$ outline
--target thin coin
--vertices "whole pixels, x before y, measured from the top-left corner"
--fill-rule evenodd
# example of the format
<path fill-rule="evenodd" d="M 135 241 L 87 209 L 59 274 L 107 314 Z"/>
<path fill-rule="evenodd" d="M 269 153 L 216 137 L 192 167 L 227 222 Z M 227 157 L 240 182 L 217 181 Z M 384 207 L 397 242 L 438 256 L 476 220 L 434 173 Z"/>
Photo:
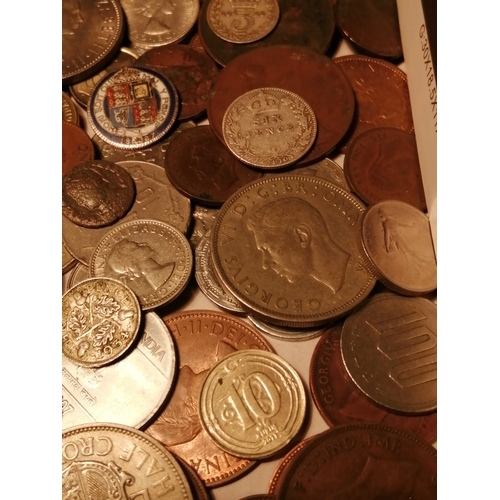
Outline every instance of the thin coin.
<path fill-rule="evenodd" d="M 369 207 L 362 217 L 360 238 L 362 251 L 368 267 L 377 278 L 389 288 L 404 295 L 421 295 L 431 292 L 437 288 L 437 266 L 428 216 L 413 206 L 403 202 L 394 200 L 386 200 Z"/>
<path fill-rule="evenodd" d="M 342 329 L 340 346 L 344 364 L 351 378 L 362 392 L 377 403 L 391 410 L 414 414 L 434 411 L 437 407 L 437 306 L 429 300 L 419 297 L 404 297 L 390 293 L 381 293 L 372 297 L 358 310 L 346 320 Z"/>
<path fill-rule="evenodd" d="M 303 341 L 315 338 L 323 334 L 327 327 L 315 328 L 292 328 L 275 325 L 266 322 L 248 313 L 247 317 L 250 322 L 260 331 L 272 337 L 280 340 L 295 341 Z"/>
<path fill-rule="evenodd" d="M 338 322 L 326 331 L 317 344 L 311 358 L 309 377 L 310 388 L 314 402 L 320 413 L 327 423 L 331 427 L 357 422 L 369 422 L 383 424 L 400 429 L 417 436 L 432 444 L 437 438 L 437 412 L 424 415 L 405 415 L 391 412 L 377 405 L 358 389 L 347 372 L 343 363 L 340 347 L 340 339 L 343 322 Z"/>
<path fill-rule="evenodd" d="M 355 102 L 353 89 L 344 73 L 327 57 L 302 47 L 278 46 L 257 48 L 238 57 L 221 70 L 213 88 L 207 110 L 210 124 L 219 139 L 224 140 L 222 122 L 228 107 L 239 97 L 249 91 L 263 87 L 275 87 L 293 92 L 305 100 L 312 109 L 317 120 L 317 138 L 311 150 L 296 166 L 300 166 L 317 162 L 333 150 L 347 132 L 354 118 Z"/>
<path fill-rule="evenodd" d="M 77 225 L 89 228 L 98 228 L 110 225 L 123 217 L 133 204 L 135 197 L 135 185 L 133 179 L 127 171 L 115 163 L 104 160 L 93 160 L 76 165 L 63 177 L 62 190 L 62 212 L 64 216 Z"/>
<path fill-rule="evenodd" d="M 67 284 L 67 290 L 73 287 L 77 284 L 87 279 L 91 278 L 90 273 L 88 267 L 83 264 L 78 262 L 72 271 L 68 279 Z"/>
<path fill-rule="evenodd" d="M 96 246 L 89 265 L 91 276 L 96 277 L 105 276 L 119 280 L 131 288 L 137 296 L 143 310 L 149 310 L 171 302 L 180 295 L 187 285 L 192 271 L 193 263 L 192 251 L 186 238 L 179 230 L 172 226 L 156 220 L 138 219 L 139 220 L 120 223 L 108 232 Z"/>
<path fill-rule="evenodd" d="M 79 125 L 79 116 L 75 105 L 71 99 L 69 95 L 62 91 L 62 116 L 63 122 L 67 122 L 75 125 Z"/>
<path fill-rule="evenodd" d="M 209 27 L 218 36 L 224 40 L 233 43 L 250 43 L 261 39 L 268 35 L 276 26 L 280 16 L 278 0 L 254 0 L 253 2 L 237 3 L 230 0 L 210 0 L 206 14 Z"/>
<path fill-rule="evenodd" d="M 164 166 L 167 177 L 177 190 L 194 201 L 198 203 L 210 206 L 219 206 L 236 191 L 248 183 L 262 177 L 263 173 L 250 168 L 238 160 L 217 138 L 209 125 L 202 125 L 182 131 L 172 140 L 166 152 Z"/>
<path fill-rule="evenodd" d="M 276 169 L 285 167 L 295 163 L 305 155 L 311 148 L 316 138 L 317 130 L 317 122 L 313 111 L 307 102 L 298 95 L 280 88 L 265 87 L 252 90 L 235 99 L 228 107 L 222 121 L 222 131 L 225 143 L 235 156 L 248 165 L 264 169 Z"/>
<path fill-rule="evenodd" d="M 232 481 L 250 470 L 256 463 L 247 459 L 243 459 L 222 451 L 220 447 L 216 446 L 202 427 L 198 411 L 198 401 L 201 385 L 211 367 L 226 355 L 241 349 L 260 349 L 272 352 L 272 346 L 253 328 L 243 321 L 224 313 L 195 310 L 171 315 L 163 318 L 167 326 L 172 333 L 179 357 L 179 372 L 174 390 L 164 410 L 145 431 L 160 441 L 169 451 L 182 458 L 194 468 L 206 486 L 217 487 Z"/>
<path fill-rule="evenodd" d="M 299 431 L 304 421 L 306 408 L 305 390 L 299 375 L 288 362 L 276 354 L 264 351 L 242 350 L 226 356 L 209 371 L 201 388 L 199 403 L 201 423 L 209 435 L 222 449 L 237 456 L 252 459 L 264 459 L 276 454 L 292 441 Z"/>
<path fill-rule="evenodd" d="M 87 110 L 87 117 L 91 126 L 96 134 L 106 142 L 118 148 L 130 150 L 140 149 L 156 142 L 166 135 L 173 125 L 177 116 L 179 107 L 179 100 L 174 85 L 163 75 L 153 70 L 134 67 L 125 67 L 104 77 L 95 88 L 91 96 Z"/>
<path fill-rule="evenodd" d="M 101 367 L 114 361 L 131 348 L 138 334 L 141 320 L 141 310 L 137 298 L 130 289 L 118 281 L 107 278 L 91 278 L 78 284 L 63 295 L 62 302 L 62 353 L 77 365 L 88 367 Z"/>
<path fill-rule="evenodd" d="M 62 433 L 62 484 L 63 498 L 107 498 L 122 499 L 129 498 L 155 500 L 164 499 L 166 494 L 169 500 L 193 500 L 186 476 L 174 457 L 155 440 L 141 431 L 124 425 L 101 423 L 79 425 Z"/>
<path fill-rule="evenodd" d="M 63 176 L 69 172 L 74 167 L 78 164 L 94 160 L 94 149 L 93 144 L 90 138 L 84 130 L 78 126 L 72 123 L 62 122 L 62 174 Z"/>

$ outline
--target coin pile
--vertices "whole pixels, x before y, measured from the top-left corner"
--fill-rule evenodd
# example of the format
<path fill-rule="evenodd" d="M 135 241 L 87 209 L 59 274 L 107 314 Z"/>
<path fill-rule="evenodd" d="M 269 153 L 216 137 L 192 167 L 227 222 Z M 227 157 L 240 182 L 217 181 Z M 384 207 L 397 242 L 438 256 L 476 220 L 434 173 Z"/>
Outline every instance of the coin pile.
<path fill-rule="evenodd" d="M 62 357 L 62 499 L 94 497 L 208 499 L 436 498 L 437 378 L 436 261 L 426 208 L 398 28 L 396 1 L 315 0 L 313 9 L 307 0 L 157 0 L 63 0 Z"/>

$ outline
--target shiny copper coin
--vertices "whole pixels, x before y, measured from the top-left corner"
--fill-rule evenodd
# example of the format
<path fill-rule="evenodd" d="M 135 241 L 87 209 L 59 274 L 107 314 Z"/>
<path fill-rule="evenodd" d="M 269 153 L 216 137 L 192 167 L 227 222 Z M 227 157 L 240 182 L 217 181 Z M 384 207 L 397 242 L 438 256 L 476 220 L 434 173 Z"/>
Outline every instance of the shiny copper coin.
<path fill-rule="evenodd" d="M 351 129 L 342 142 L 344 149 L 358 136 L 368 130 L 378 127 L 393 127 L 409 132 L 413 131 L 413 121 L 406 74 L 395 65 L 381 59 L 365 56 L 352 55 L 334 58 L 333 62 L 344 72 L 352 86 L 356 97 L 357 109 L 353 124 Z"/>
<path fill-rule="evenodd" d="M 211 89 L 219 73 L 217 66 L 209 56 L 201 53 L 193 48 L 185 45 L 176 44 L 153 48 L 147 51 L 137 59 L 136 65 L 151 68 L 165 75 L 174 85 L 179 93 L 180 107 L 178 119 L 183 120 L 193 119 L 203 113 L 206 109 Z"/>
<path fill-rule="evenodd" d="M 239 458 L 223 451 L 214 444 L 202 427 L 198 411 L 198 399 L 202 383 L 211 367 L 223 357 L 240 349 L 261 349 L 273 352 L 272 346 L 258 333 L 244 322 L 226 314 L 209 311 L 190 311 L 183 313 L 177 313 L 164 318 L 165 323 L 172 333 L 179 356 L 179 370 L 177 383 L 167 405 L 159 417 L 145 431 L 163 443 L 166 448 L 192 466 L 205 484 L 210 487 L 217 486 L 230 482 L 249 470 L 256 462 Z"/>
<path fill-rule="evenodd" d="M 72 123 L 62 122 L 62 175 L 69 173 L 72 168 L 81 163 L 87 162 L 94 159 L 94 146 L 89 136 L 83 129 Z"/>
<path fill-rule="evenodd" d="M 79 121 L 79 116 L 75 105 L 71 99 L 69 95 L 62 91 L 62 116 L 63 122 L 68 122 L 73 124 L 78 125 Z"/>
<path fill-rule="evenodd" d="M 358 389 L 347 372 L 342 359 L 340 347 L 340 339 L 343 322 L 338 322 L 327 330 L 318 342 L 311 358 L 309 382 L 312 396 L 315 404 L 321 414 L 330 427 L 357 422 L 365 422 L 378 423 L 398 428 L 421 438 L 430 443 L 435 442 L 437 435 L 437 412 L 422 416 L 403 415 L 388 411 L 377 405 Z"/>
<path fill-rule="evenodd" d="M 337 0 L 335 4 L 335 16 L 337 25 L 347 39 L 354 45 L 356 49 L 377 57 L 396 59 L 403 57 L 399 25 L 397 5 L 397 0 L 379 0 L 375 1 L 367 0 Z"/>
<path fill-rule="evenodd" d="M 355 101 L 352 87 L 344 73 L 327 57 L 305 48 L 294 46 L 277 46 L 257 48 L 235 59 L 222 70 L 212 90 L 207 110 L 210 124 L 219 139 L 224 140 L 222 126 L 225 113 L 234 100 L 248 91 L 263 87 L 277 87 L 297 94 L 309 104 L 317 119 L 317 137 L 311 150 L 300 161 L 297 165 L 305 165 L 317 161 L 333 150 L 346 133 L 352 122 L 355 110 Z"/>
<path fill-rule="evenodd" d="M 63 179 L 62 192 L 62 211 L 64 216 L 77 225 L 90 228 L 97 228 L 107 226 L 123 217 L 134 202 L 135 194 L 135 185 L 133 179 L 127 171 L 114 163 L 104 160 L 94 160 L 76 165 Z"/>
<path fill-rule="evenodd" d="M 315 0 L 313 4 L 307 0 L 278 0 L 280 17 L 275 29 L 268 35 L 262 39 L 249 44 L 237 44 L 223 40 L 211 30 L 207 17 L 207 12 L 210 2 L 205 1 L 201 8 L 198 23 L 198 31 L 203 45 L 208 53 L 217 63 L 224 66 L 240 55 L 259 48 L 280 45 L 293 45 L 306 48 L 319 54 L 323 54 L 329 47 L 335 27 L 333 8 L 328 0 Z M 279 86 L 272 83 L 267 86 Z"/>
<path fill-rule="evenodd" d="M 357 423 L 333 428 L 318 435 L 309 441 L 305 445 L 293 458 L 283 472 L 278 489 L 275 493 L 277 500 L 321 500 L 330 499 L 340 500 L 393 499 L 430 500 L 437 499 L 437 451 L 430 445 L 405 432 L 380 424 Z"/>

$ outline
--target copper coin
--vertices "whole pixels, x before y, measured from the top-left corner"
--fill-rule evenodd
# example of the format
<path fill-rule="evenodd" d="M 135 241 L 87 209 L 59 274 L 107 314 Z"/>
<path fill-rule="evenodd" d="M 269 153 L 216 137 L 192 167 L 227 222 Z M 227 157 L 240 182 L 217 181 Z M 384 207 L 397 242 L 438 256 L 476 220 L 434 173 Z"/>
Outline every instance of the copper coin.
<path fill-rule="evenodd" d="M 396 128 L 387 128 L 383 127 L 369 130 L 353 139 L 347 148 L 344 163 L 344 170 L 346 178 L 353 191 L 367 204 L 372 205 L 384 200 L 397 200 L 411 204 L 422 211 L 426 211 L 426 203 L 421 174 L 416 142 L 414 133 L 406 132 Z"/>
<path fill-rule="evenodd" d="M 379 0 L 375 2 L 370 0 L 337 0 L 335 6 L 335 17 L 337 26 L 358 51 L 366 52 L 371 55 L 385 58 L 398 59 L 403 56 L 399 25 L 397 5 L 397 0 Z"/>
<path fill-rule="evenodd" d="M 329 46 L 335 29 L 335 23 L 333 9 L 329 0 L 316 0 L 312 3 L 308 0 L 279 0 L 280 18 L 274 30 L 267 37 L 249 44 L 236 44 L 223 40 L 213 32 L 208 23 L 207 14 L 208 7 L 210 2 L 206 1 L 202 6 L 198 21 L 198 31 L 201 41 L 209 55 L 223 67 L 240 55 L 259 48 L 285 44 L 303 47 L 320 54 L 324 53 Z"/>
<path fill-rule="evenodd" d="M 356 422 L 367 422 L 385 424 L 416 435 L 430 443 L 434 442 L 437 436 L 437 411 L 423 416 L 402 415 L 389 411 L 378 406 L 357 388 L 345 368 L 340 351 L 340 339 L 343 322 L 338 322 L 328 329 L 318 342 L 311 358 L 309 382 L 312 396 L 315 404 L 321 414 L 330 427 Z"/>
<path fill-rule="evenodd" d="M 395 65 L 381 59 L 365 56 L 352 55 L 334 58 L 333 62 L 344 72 L 352 86 L 356 98 L 357 108 L 356 115 L 351 129 L 343 141 L 344 152 L 349 143 L 365 131 L 378 127 L 394 127 L 408 132 L 413 131 L 413 121 L 406 74 Z"/>
<path fill-rule="evenodd" d="M 180 103 L 179 120 L 187 120 L 197 117 L 206 110 L 209 97 L 209 92 L 219 73 L 217 66 L 209 56 L 201 53 L 193 48 L 185 45 L 176 44 L 152 48 L 139 57 L 135 65 L 151 68 L 166 76 L 174 85 L 179 93 Z"/>
<path fill-rule="evenodd" d="M 213 497 L 208 491 L 198 475 L 195 471 L 193 467 L 187 464 L 183 459 L 179 457 L 174 455 L 177 461 L 184 473 L 186 477 L 192 493 L 194 500 L 211 500 Z"/>
<path fill-rule="evenodd" d="M 94 160 L 76 165 L 63 179 L 62 194 L 62 211 L 64 216 L 77 225 L 90 228 L 97 228 L 109 225 L 123 217 L 134 202 L 135 196 L 135 185 L 133 179 L 127 171 L 114 163 L 104 160 Z"/>
<path fill-rule="evenodd" d="M 224 452 L 214 444 L 202 427 L 198 411 L 198 401 L 202 383 L 212 366 L 226 355 L 241 349 L 257 348 L 273 352 L 272 347 L 260 334 L 245 323 L 227 314 L 204 311 L 190 311 L 163 317 L 164 321 L 172 333 L 179 356 L 179 366 L 178 379 L 171 398 L 161 415 L 145 431 L 164 444 L 169 451 L 182 458 L 195 469 L 205 485 L 212 487 L 228 483 L 249 470 L 256 462 L 239 458 Z"/>
<path fill-rule="evenodd" d="M 318 435 L 309 441 L 291 460 L 282 475 L 278 489 L 275 493 L 277 500 L 336 500 L 395 499 L 429 500 L 437 499 L 437 451 L 430 445 L 405 432 L 379 424 L 358 423 L 333 428 Z"/>
<path fill-rule="evenodd" d="M 68 122 L 77 125 L 79 124 L 79 116 L 75 105 L 68 94 L 62 91 L 62 118 L 64 122 Z"/>
<path fill-rule="evenodd" d="M 94 159 L 94 146 L 88 134 L 81 128 L 74 124 L 62 121 L 62 174 L 63 176 L 70 172 L 70 170 L 78 164 L 90 161 Z"/>
<path fill-rule="evenodd" d="M 327 57 L 305 48 L 294 46 L 277 46 L 257 48 L 235 59 L 222 70 L 212 90 L 207 110 L 210 124 L 218 138 L 223 141 L 222 123 L 226 111 L 236 98 L 252 90 L 263 87 L 277 87 L 297 94 L 310 105 L 317 119 L 317 137 L 312 148 L 297 165 L 306 165 L 321 159 L 333 150 L 347 132 L 354 118 L 355 100 L 352 87 L 344 73 Z"/>
<path fill-rule="evenodd" d="M 165 171 L 168 178 L 177 190 L 198 203 L 210 206 L 221 206 L 226 199 L 239 189 L 248 183 L 262 177 L 262 173 L 252 169 L 241 162 L 218 140 L 209 125 L 202 125 L 183 131 L 172 140 L 166 152 Z"/>

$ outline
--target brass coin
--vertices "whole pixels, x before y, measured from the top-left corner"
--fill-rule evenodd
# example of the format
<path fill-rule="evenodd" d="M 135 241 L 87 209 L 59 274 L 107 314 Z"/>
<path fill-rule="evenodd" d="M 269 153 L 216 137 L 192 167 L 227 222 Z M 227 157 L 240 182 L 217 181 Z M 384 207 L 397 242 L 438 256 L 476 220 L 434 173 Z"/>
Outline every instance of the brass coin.
<path fill-rule="evenodd" d="M 206 377 L 201 389 L 199 402 L 200 416 L 203 426 L 213 440 L 224 450 L 237 456 L 253 459 L 262 459 L 272 456 L 284 448 L 297 435 L 304 421 L 306 407 L 305 390 L 299 375 L 289 363 L 276 354 L 264 351 L 244 350 L 228 355 L 212 368 Z"/>
<path fill-rule="evenodd" d="M 101 367 L 114 361 L 130 349 L 138 333 L 141 319 L 141 310 L 137 298 L 130 289 L 118 281 L 107 278 L 91 278 L 78 284 L 63 295 L 62 300 L 62 353 L 77 365 L 89 367 Z"/>
<path fill-rule="evenodd" d="M 72 101 L 68 94 L 62 91 L 62 118 L 64 122 L 71 123 L 75 125 L 79 125 L 79 116 L 75 105 Z"/>

